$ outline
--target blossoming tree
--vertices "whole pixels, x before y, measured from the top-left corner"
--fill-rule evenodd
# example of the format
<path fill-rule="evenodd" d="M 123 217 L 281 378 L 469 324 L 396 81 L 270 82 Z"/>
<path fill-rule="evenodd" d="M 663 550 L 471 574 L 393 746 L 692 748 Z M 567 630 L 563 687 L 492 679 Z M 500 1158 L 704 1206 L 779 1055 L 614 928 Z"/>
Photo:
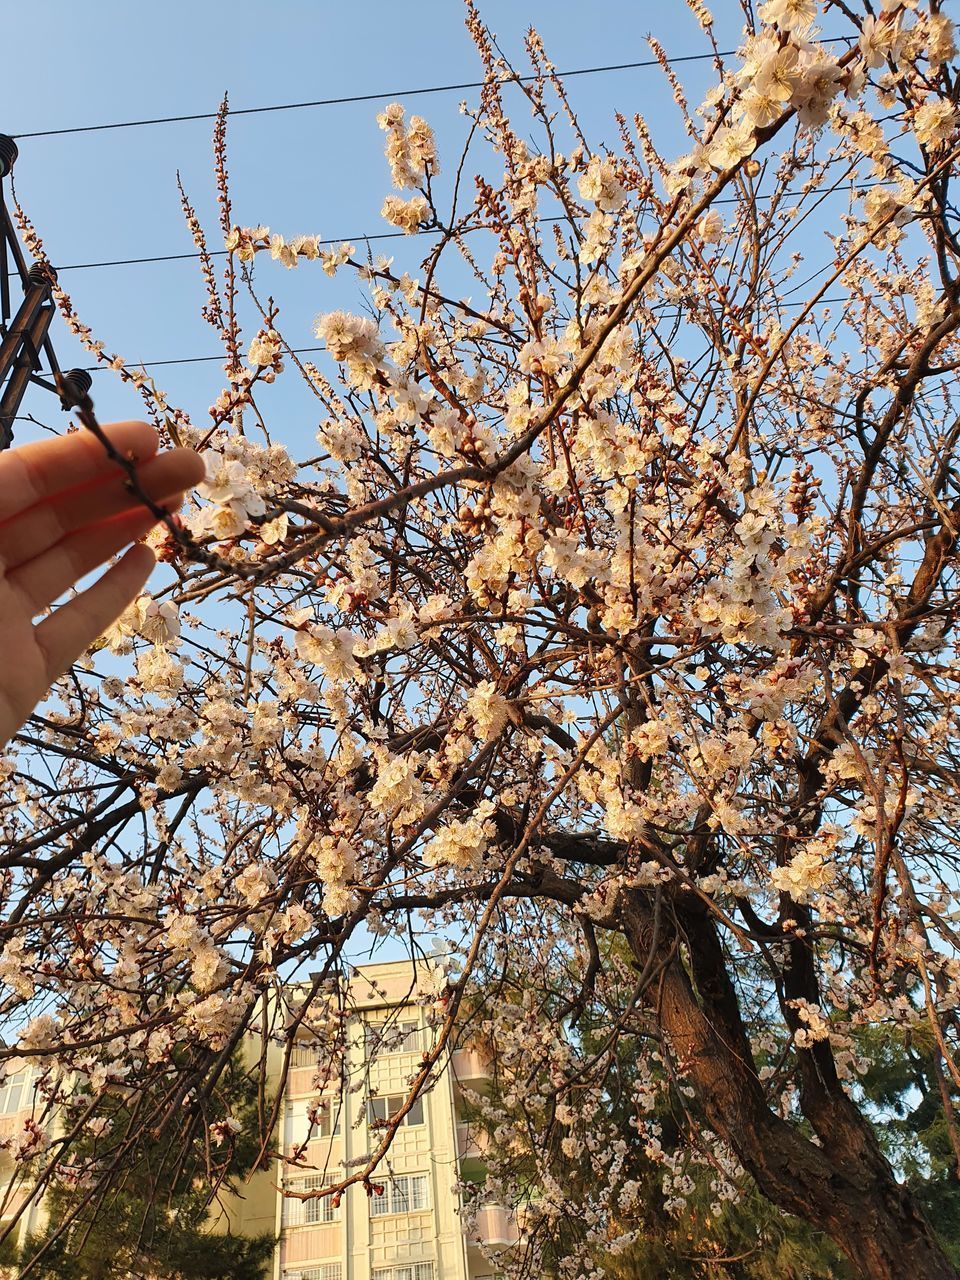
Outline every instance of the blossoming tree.
<path fill-rule="evenodd" d="M 428 1008 L 435 1033 L 407 1099 L 432 1082 L 467 1001 L 503 970 L 529 994 L 522 1002 L 470 1004 L 480 1033 L 507 1048 L 518 1089 L 536 1089 L 544 1141 L 591 1153 L 599 1189 L 584 1226 L 602 1240 L 637 1190 L 622 1180 L 627 1140 L 603 1120 L 619 1038 L 635 1035 L 650 1059 L 637 1073 L 635 1141 L 656 1155 L 657 1090 L 672 1089 L 722 1199 L 749 1177 L 774 1205 L 824 1229 L 865 1277 L 953 1276 L 931 1228 L 883 1155 L 858 1091 L 857 1028 L 885 1023 L 930 1034 L 947 1121 L 957 1094 L 957 596 L 960 256 L 951 184 L 960 148 L 955 29 L 938 0 L 768 0 L 751 13 L 736 58 L 721 58 L 707 9 L 688 0 L 715 55 L 716 86 L 695 110 L 658 43 L 652 42 L 690 144 L 684 156 L 662 155 L 652 123 L 620 116 L 617 151 L 591 148 L 535 32 L 526 39 L 534 76 L 519 80 L 468 3 L 468 25 L 486 69 L 469 145 L 486 149 L 482 177 L 467 183 L 471 152 L 441 172 L 430 126 L 393 104 L 380 115 L 394 187 L 381 212 L 397 229 L 435 233 L 416 279 L 344 246 L 237 224 L 227 187 L 224 112 L 215 139 L 226 266 L 221 279 L 185 195 L 208 291 L 204 314 L 226 345 L 226 385 L 206 420 L 195 420 L 89 333 L 59 288 L 61 312 L 96 357 L 136 384 L 164 436 L 205 450 L 209 476 L 190 508 L 153 537 L 167 571 L 12 742 L 4 761 L 1 997 L 11 1056 L 37 1060 L 42 1103 L 66 1116 L 55 1136 L 36 1119 L 8 1141 L 27 1177 L 41 1183 L 69 1161 L 70 1140 L 116 1083 L 149 1088 L 142 1124 L 194 1123 L 242 1038 L 291 1053 L 297 1036 L 330 1048 L 317 1088 L 330 1081 L 344 1012 L 330 986 L 357 932 L 456 942 L 456 961 Z M 259 282 L 313 264 L 327 274 L 355 272 L 367 294 L 367 314 L 327 311 L 316 322 L 327 359 L 304 362 Z M 263 387 L 298 376 L 317 409 L 316 448 L 267 420 Z M 368 1160 L 316 1195 L 370 1193 L 405 1107 L 373 1139 Z M 608 1043 L 585 1056 L 575 1019 L 587 999 L 609 1008 Z M 511 1266 L 536 1266 L 536 1218 L 576 1210 L 546 1188 Z M 21 213 L 25 240 L 42 259 L 41 239 Z M 253 339 L 240 333 L 246 306 L 257 309 Z M 683 1169 L 664 1172 L 682 1198 Z"/>

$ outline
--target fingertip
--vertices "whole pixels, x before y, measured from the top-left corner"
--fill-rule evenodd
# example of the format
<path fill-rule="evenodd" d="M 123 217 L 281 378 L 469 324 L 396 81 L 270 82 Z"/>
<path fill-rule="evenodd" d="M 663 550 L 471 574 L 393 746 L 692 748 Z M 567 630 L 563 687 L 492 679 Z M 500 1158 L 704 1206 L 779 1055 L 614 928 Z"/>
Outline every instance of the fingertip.
<path fill-rule="evenodd" d="M 187 447 L 179 447 L 170 451 L 177 460 L 179 472 L 185 477 L 185 487 L 194 487 L 203 481 L 206 475 L 206 465 L 201 455 L 196 451 Z"/>
<path fill-rule="evenodd" d="M 181 509 L 186 497 L 186 488 L 179 488 L 178 490 L 167 495 L 158 501 L 158 505 L 169 515 L 174 515 Z M 182 477 L 177 477 L 178 480 L 182 480 Z"/>
<path fill-rule="evenodd" d="M 160 439 L 157 431 L 153 425 L 144 421 L 132 420 L 127 421 L 103 424 L 103 432 L 114 445 L 133 461 L 140 462 L 148 460 L 156 454 L 160 446 Z"/>
<path fill-rule="evenodd" d="M 142 541 L 137 541 L 132 544 L 122 557 L 120 562 L 132 572 L 140 572 L 145 580 L 157 563 L 156 555 L 152 547 Z"/>
<path fill-rule="evenodd" d="M 114 622 L 140 593 L 155 563 L 153 550 L 141 543 L 136 543 L 91 586 L 44 618 L 34 629 L 36 640 L 46 659 L 46 679 L 49 684 L 66 670 L 70 663 Z"/>

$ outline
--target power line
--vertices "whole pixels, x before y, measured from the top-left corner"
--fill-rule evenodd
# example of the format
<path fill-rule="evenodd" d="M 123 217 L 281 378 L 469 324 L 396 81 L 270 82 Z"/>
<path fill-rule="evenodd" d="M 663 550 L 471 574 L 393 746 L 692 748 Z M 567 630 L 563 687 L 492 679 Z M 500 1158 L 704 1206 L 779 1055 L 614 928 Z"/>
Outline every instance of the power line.
<path fill-rule="evenodd" d="M 251 115 L 319 107 L 377 101 L 483 88 L 487 81 L 474 81 L 383 92 L 228 110 L 230 116 Z M 12 135 L 17 140 L 88 133 L 174 123 L 216 119 L 219 112 L 206 112 L 28 132 Z M 55 268 L 59 272 L 178 261 L 198 260 L 198 251 L 63 265 Z M 560 79 L 630 70 L 653 68 L 661 64 L 657 58 L 625 63 L 601 65 L 555 72 Z M 410 237 L 410 232 L 396 231 L 318 240 L 321 245 L 333 245 L 355 240 L 370 242 Z M 140 362 L 130 367 L 145 368 L 222 361 L 222 354 Z M 716 52 L 668 56 L 670 64 L 690 63 L 732 56 L 736 50 L 721 50 Z M 500 83 L 531 83 L 541 79 L 536 75 L 511 75 Z M 295 355 L 323 351 L 323 347 L 293 348 Z M 414 236 L 440 234 L 436 228 L 413 231 Z M 562 216 L 538 219 L 539 223 L 554 223 L 566 220 Z M 209 250 L 208 257 L 226 257 L 228 250 Z M 106 365 L 87 366 L 86 372 L 105 372 Z M 716 204 L 736 204 L 736 198 L 719 199 Z M 840 302 L 843 298 L 829 298 L 823 302 Z M 784 303 L 785 307 L 805 305 L 801 303 Z"/>
<path fill-rule="evenodd" d="M 378 101 L 484 88 L 486 81 L 475 81 L 338 97 L 334 98 L 227 110 L 229 116 L 239 116 Z M 174 123 L 216 119 L 218 112 L 200 113 L 115 122 L 95 125 L 66 127 L 11 135 L 16 140 L 96 132 Z M 581 68 L 555 73 L 564 79 L 582 76 L 629 70 L 649 68 L 660 65 L 656 58 L 646 60 Z M 688 63 L 732 56 L 736 50 L 724 50 L 717 53 L 686 54 L 668 59 L 671 64 Z M 500 83 L 526 83 L 538 81 L 537 75 L 519 76 L 513 75 Z"/>
<path fill-rule="evenodd" d="M 226 358 L 224 354 L 215 355 L 179 358 L 150 361 L 132 362 L 124 368 L 136 370 L 141 368 L 158 367 L 176 365 L 186 365 L 218 361 L 223 362 Z M 327 350 L 321 346 L 310 347 L 289 349 L 296 355 L 315 353 Z M 110 372 L 109 365 L 97 365 L 88 367 L 83 371 L 90 372 Z"/>
<path fill-rule="evenodd" d="M 160 255 L 144 256 L 132 258 L 57 265 L 53 268 L 58 274 L 71 271 L 182 261 L 196 261 L 201 257 L 198 251 Z M 336 237 L 318 239 L 318 245 L 332 246 L 354 242 L 369 243 L 397 239 L 408 239 L 421 236 L 443 234 L 439 228 L 422 228 L 411 232 L 401 231 L 374 233 L 365 233 Z M 875 187 L 896 185 L 892 180 L 885 179 L 856 184 L 856 191 L 864 191 Z M 540 225 L 569 221 L 566 215 L 539 218 L 535 221 Z M 740 202 L 740 197 L 723 197 L 714 201 L 713 205 L 732 205 Z M 207 250 L 210 258 L 227 256 L 228 250 Z M 471 233 L 483 228 L 473 227 L 466 230 Z M 17 272 L 9 272 L 10 279 L 17 277 Z"/>
<path fill-rule="evenodd" d="M 130 362 L 124 367 L 128 370 L 134 370 L 142 368 L 187 365 L 214 362 L 224 362 L 226 355 L 222 353 L 217 355 L 201 356 L 148 361 Z M 289 348 L 292 353 L 298 355 L 317 353 L 327 350 L 323 345 L 299 348 Z M 819 305 L 823 306 L 848 301 L 844 295 L 822 298 Z M 85 372 L 94 373 L 111 371 L 109 365 L 99 364 L 86 367 Z M 805 300 L 781 303 L 781 309 L 801 308 L 809 304 Z"/>
<path fill-rule="evenodd" d="M 112 267 L 179 261 L 197 261 L 200 256 L 198 251 L 181 253 L 140 257 L 127 259 L 71 264 L 54 267 L 58 275 L 63 272 Z M 417 230 L 411 233 L 402 231 L 367 234 L 325 239 L 318 239 L 318 244 L 331 246 L 355 241 L 368 242 L 435 234 L 441 234 L 438 230 L 431 228 Z M 227 256 L 228 250 L 208 250 L 208 257 L 216 257 Z"/>
<path fill-rule="evenodd" d="M 473 81 L 363 94 L 254 107 L 228 109 L 228 116 L 239 116 L 378 101 L 484 88 L 487 81 Z M 187 114 L 27 132 L 11 135 L 15 140 L 69 135 L 184 122 L 217 119 L 218 111 Z M 625 63 L 600 65 L 554 72 L 560 79 L 630 70 L 647 69 L 661 65 L 657 58 Z M 670 66 L 735 56 L 736 48 L 706 53 L 666 56 Z M 523 76 L 512 74 L 502 80 L 501 84 L 536 82 L 541 78 L 534 74 Z M 824 45 L 849 43 L 851 38 L 846 36 L 820 37 L 815 43 Z"/>

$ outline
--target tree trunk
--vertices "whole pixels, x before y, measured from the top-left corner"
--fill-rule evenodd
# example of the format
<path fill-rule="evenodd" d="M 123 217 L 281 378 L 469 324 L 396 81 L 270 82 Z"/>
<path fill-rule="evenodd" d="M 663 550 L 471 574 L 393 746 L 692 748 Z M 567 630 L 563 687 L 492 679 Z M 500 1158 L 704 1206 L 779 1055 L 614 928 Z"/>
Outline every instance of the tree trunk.
<path fill-rule="evenodd" d="M 663 924 L 655 938 L 653 912 L 641 891 L 622 892 L 617 921 L 641 967 L 653 956 L 661 968 L 649 994 L 664 1033 L 713 1130 L 726 1142 L 772 1203 L 826 1232 L 868 1280 L 957 1280 L 958 1274 L 941 1249 L 928 1222 L 905 1187 L 897 1181 L 869 1125 L 838 1084 L 818 1099 L 818 1147 L 768 1107 L 713 920 L 693 910 L 683 921 L 684 940 L 690 949 L 690 974 L 678 956 L 676 926 Z M 830 1133 L 822 1125 L 828 1114 L 834 1126 Z"/>

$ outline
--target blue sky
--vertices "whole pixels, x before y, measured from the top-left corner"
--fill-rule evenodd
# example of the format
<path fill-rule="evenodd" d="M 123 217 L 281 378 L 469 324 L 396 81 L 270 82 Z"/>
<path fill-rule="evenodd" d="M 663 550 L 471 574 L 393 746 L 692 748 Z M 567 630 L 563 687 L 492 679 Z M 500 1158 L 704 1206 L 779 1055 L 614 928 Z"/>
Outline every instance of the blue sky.
<path fill-rule="evenodd" d="M 290 236 L 301 232 L 341 238 L 388 230 L 378 213 L 390 185 L 375 113 L 405 88 L 477 80 L 480 67 L 457 0 L 422 0 L 404 5 L 279 2 L 270 7 L 238 0 L 226 5 L 173 3 L 135 6 L 124 0 L 105 0 L 94 10 L 67 0 L 44 0 L 40 23 L 35 8 L 20 5 L 4 15 L 5 46 L 28 51 L 22 59 L 6 55 L 0 131 L 16 135 L 47 129 L 213 110 L 226 89 L 235 108 L 382 91 L 384 100 L 235 118 L 230 123 L 230 165 L 237 220 L 245 224 L 262 222 Z M 215 228 L 209 120 L 21 140 L 16 189 L 57 265 L 188 251 L 192 248 L 179 208 L 175 177 L 178 168 L 202 219 Z M 64 271 L 61 280 L 94 333 L 132 362 L 217 353 L 215 337 L 198 316 L 203 296 L 196 263 L 184 262 Z M 610 0 L 521 4 L 489 0 L 480 8 L 508 55 L 522 61 L 522 37 L 527 25 L 536 24 L 557 67 L 564 69 L 640 60 L 650 56 L 643 36 L 651 30 L 672 53 L 705 52 L 707 43 L 681 0 L 657 5 Z M 569 84 L 592 142 L 615 141 L 614 110 L 641 111 L 662 127 L 674 118 L 673 104 L 657 69 L 579 77 Z M 357 283 L 343 277 L 331 282 L 316 269 L 289 273 L 260 259 L 257 282 L 284 304 L 287 337 L 296 345 L 311 344 L 310 321 L 317 311 L 360 304 Z M 200 423 L 222 384 L 218 363 L 155 370 L 157 382 Z M 470 91 L 407 99 L 410 110 L 426 115 L 437 131 L 442 159 L 452 160 L 465 123 L 456 106 Z M 142 415 L 138 396 L 108 372 L 95 379 L 94 395 L 101 420 Z M 735 0 L 719 0 L 715 7 L 721 45 L 735 45 L 741 19 Z M 61 365 L 89 364 L 89 359 L 58 322 L 53 332 Z M 23 408 L 52 424 L 63 420 L 51 396 L 32 390 Z M 414 269 L 427 245 L 414 239 L 378 246 Z M 694 104 L 712 74 L 708 64 L 682 68 Z M 20 423 L 17 440 L 36 434 L 30 423 Z M 274 400 L 278 412 L 286 404 L 280 381 Z M 675 151 L 686 150 L 678 131 Z"/>

